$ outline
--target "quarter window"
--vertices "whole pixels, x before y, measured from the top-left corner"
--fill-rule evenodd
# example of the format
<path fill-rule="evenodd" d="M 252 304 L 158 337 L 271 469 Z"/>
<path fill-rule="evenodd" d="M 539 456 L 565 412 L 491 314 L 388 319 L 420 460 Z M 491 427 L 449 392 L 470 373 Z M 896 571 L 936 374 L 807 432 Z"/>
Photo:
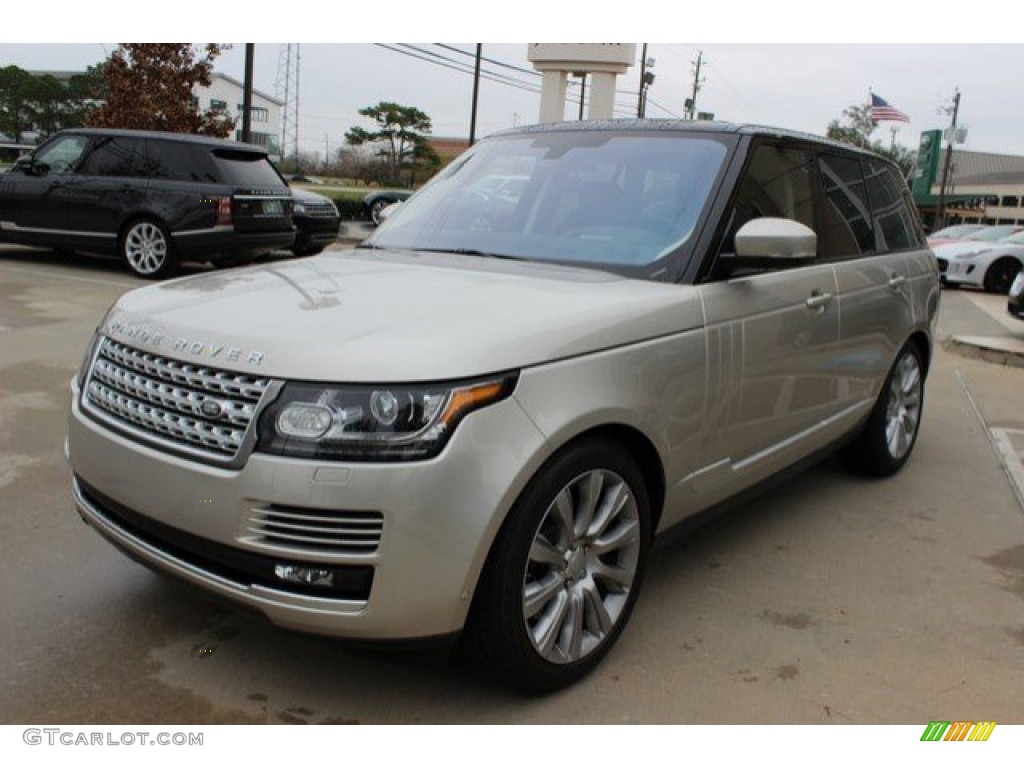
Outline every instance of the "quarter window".
<path fill-rule="evenodd" d="M 824 245 L 820 252 L 829 260 L 847 259 L 874 252 L 875 244 L 870 211 L 860 162 L 856 159 L 831 155 L 823 155 L 818 159 L 826 198 L 821 232 Z"/>
<path fill-rule="evenodd" d="M 875 249 L 882 253 L 889 251 L 907 249 L 917 246 L 916 226 L 908 208 L 905 196 L 905 185 L 893 169 L 886 164 L 874 159 L 868 159 L 866 183 L 874 219 Z"/>
<path fill-rule="evenodd" d="M 219 181 L 216 171 L 205 150 L 187 143 L 154 139 L 149 139 L 148 144 L 148 156 L 151 177 L 158 179 L 215 183 Z"/>

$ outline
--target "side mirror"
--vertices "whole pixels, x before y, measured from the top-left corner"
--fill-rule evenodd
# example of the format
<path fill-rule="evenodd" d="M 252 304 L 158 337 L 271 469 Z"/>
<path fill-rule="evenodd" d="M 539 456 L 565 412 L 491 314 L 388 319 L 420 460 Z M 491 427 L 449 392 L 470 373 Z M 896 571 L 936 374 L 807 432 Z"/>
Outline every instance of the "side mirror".
<path fill-rule="evenodd" d="M 735 251 L 737 259 L 742 262 L 749 260 L 787 261 L 791 260 L 802 261 L 813 260 L 816 255 L 817 238 L 815 232 L 803 224 L 789 219 L 765 217 L 751 220 L 744 224 L 735 235 Z"/>
<path fill-rule="evenodd" d="M 32 175 L 35 165 L 31 155 L 23 155 L 17 159 L 11 169 L 12 171 L 16 171 L 24 173 L 27 175 Z"/>

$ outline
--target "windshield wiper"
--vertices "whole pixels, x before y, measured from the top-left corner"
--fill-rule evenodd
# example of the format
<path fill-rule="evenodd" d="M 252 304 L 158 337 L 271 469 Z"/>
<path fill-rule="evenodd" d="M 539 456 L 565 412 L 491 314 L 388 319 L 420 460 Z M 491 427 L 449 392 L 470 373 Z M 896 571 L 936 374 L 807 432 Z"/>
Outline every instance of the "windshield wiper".
<path fill-rule="evenodd" d="M 518 256 L 482 251 L 477 249 L 465 248 L 418 248 L 414 249 L 421 252 L 436 253 L 442 253 L 500 259 L 504 260 L 525 261 L 529 261 L 529 259 Z"/>

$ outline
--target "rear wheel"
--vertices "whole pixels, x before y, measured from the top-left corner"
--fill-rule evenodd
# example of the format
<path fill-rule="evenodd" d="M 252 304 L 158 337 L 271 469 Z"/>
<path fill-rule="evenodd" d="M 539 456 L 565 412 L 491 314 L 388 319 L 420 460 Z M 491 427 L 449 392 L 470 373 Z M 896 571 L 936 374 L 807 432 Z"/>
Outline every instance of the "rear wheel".
<path fill-rule="evenodd" d="M 885 382 L 867 423 L 856 440 L 847 450 L 847 457 L 855 469 L 873 476 L 887 476 L 899 471 L 909 458 L 918 437 L 924 398 L 924 371 L 921 354 L 916 343 L 908 342 L 900 352 Z"/>
<path fill-rule="evenodd" d="M 159 279 L 169 277 L 177 271 L 178 263 L 173 243 L 165 227 L 154 219 L 140 219 L 130 223 L 123 232 L 120 241 L 120 254 L 131 270 L 138 276 L 149 279 Z"/>
<path fill-rule="evenodd" d="M 479 666 L 510 685 L 535 693 L 551 691 L 573 683 L 589 673 L 612 647 L 627 623 L 641 585 L 650 537 L 649 500 L 642 476 L 634 460 L 617 445 L 600 439 L 578 443 L 554 458 L 538 472 L 512 510 L 493 547 L 475 599 L 466 634 L 466 646 Z"/>
<path fill-rule="evenodd" d="M 993 263 L 986 272 L 984 279 L 984 289 L 989 293 L 1008 294 L 1013 281 L 1021 270 L 1021 263 L 1012 258 L 1004 257 Z"/>

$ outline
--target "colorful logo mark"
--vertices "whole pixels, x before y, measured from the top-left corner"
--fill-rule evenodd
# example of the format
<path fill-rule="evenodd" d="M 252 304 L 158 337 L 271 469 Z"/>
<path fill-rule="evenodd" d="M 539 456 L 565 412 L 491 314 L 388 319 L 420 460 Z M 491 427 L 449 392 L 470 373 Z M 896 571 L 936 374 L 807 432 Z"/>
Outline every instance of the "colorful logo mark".
<path fill-rule="evenodd" d="M 969 721 L 931 721 L 926 728 L 920 740 L 925 741 L 987 741 L 997 723 L 993 721 L 981 721 L 977 722 Z"/>

